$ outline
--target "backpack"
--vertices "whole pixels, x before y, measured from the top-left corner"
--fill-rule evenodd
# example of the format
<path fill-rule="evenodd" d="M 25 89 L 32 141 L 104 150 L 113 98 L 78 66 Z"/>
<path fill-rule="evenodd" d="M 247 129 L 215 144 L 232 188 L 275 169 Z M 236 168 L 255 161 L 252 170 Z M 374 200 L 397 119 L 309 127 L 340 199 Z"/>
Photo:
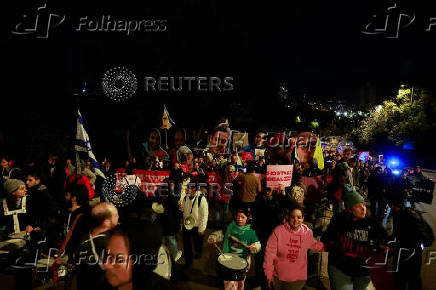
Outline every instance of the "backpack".
<path fill-rule="evenodd" d="M 430 226 L 423 218 L 421 213 L 414 209 L 410 208 L 406 208 L 406 210 L 410 215 L 413 218 L 414 224 L 418 233 L 418 239 L 424 246 L 425 247 L 431 247 L 435 239 L 432 228 Z"/>

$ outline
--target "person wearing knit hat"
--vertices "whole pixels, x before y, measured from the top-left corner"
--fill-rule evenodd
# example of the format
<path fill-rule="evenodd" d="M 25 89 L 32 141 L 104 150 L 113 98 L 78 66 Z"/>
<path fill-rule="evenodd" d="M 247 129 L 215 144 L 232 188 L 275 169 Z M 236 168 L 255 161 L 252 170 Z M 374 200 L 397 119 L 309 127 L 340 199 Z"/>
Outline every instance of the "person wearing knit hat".
<path fill-rule="evenodd" d="M 22 180 L 16 179 L 9 179 L 5 181 L 3 186 L 5 190 L 7 193 L 8 194 L 14 193 L 20 186 L 24 186 L 25 189 L 25 184 Z"/>
<path fill-rule="evenodd" d="M 355 190 L 354 186 L 353 186 L 349 184 L 345 184 L 344 187 L 344 200 L 345 208 L 348 209 L 352 208 L 355 204 L 359 203 L 363 203 L 365 202 L 363 197 Z"/>
<path fill-rule="evenodd" d="M 322 235 L 321 240 L 329 251 L 328 264 L 330 281 L 333 289 L 366 289 L 371 280 L 368 269 L 365 265 L 371 266 L 367 262 L 377 260 L 377 258 L 372 256 L 377 254 L 372 249 L 378 247 L 386 242 L 387 238 L 386 230 L 382 226 L 377 220 L 366 215 L 366 208 L 365 201 L 361 195 L 357 193 L 353 186 L 348 184 L 344 184 L 344 189 L 343 198 L 346 210 L 336 214 L 332 218 L 326 230 Z M 380 288 L 381 289 L 392 289 L 390 288 Z M 378 283 L 378 281 L 373 281 L 373 283 Z M 375 284 L 375 288 L 379 289 Z"/>
<path fill-rule="evenodd" d="M 28 216 L 26 213 L 26 192 L 27 194 L 26 186 L 24 182 L 18 179 L 9 179 L 4 182 L 3 186 L 6 192 L 6 196 L 3 200 L 2 209 L 0 219 L 0 224 L 6 225 L 6 231 L 8 234 L 13 232 L 17 233 L 26 229 Z"/>

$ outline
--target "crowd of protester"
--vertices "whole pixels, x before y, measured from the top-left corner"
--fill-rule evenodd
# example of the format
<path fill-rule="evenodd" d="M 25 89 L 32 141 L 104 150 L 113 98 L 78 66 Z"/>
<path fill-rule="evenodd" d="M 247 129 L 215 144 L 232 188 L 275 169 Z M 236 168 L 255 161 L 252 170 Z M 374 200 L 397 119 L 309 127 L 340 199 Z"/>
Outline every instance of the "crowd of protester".
<path fill-rule="evenodd" d="M 6 240 L 9 233 L 24 232 L 30 236 L 30 249 L 49 254 L 50 249 L 55 248 L 67 254 L 66 262 L 57 257 L 52 270 L 56 272 L 61 264 L 76 265 L 70 275 L 76 274 L 78 289 L 170 289 L 178 287 L 178 275 L 173 267 L 170 281 L 154 273 L 161 244 L 167 245 L 172 263 L 183 263 L 183 271 L 192 267 L 193 260 L 202 258 L 204 234 L 213 230 L 206 242 L 216 245 L 223 241 L 222 252 L 234 255 L 246 261 L 248 265 L 242 278 L 235 279 L 222 275 L 224 289 L 240 289 L 259 286 L 265 289 L 302 289 L 307 281 L 308 250 L 327 251 L 329 278 L 332 289 L 366 289 L 371 281 L 375 284 L 404 289 L 407 282 L 410 289 L 421 289 L 420 270 L 422 255 L 422 244 L 432 245 L 432 234 L 423 238 L 423 220 L 405 205 L 414 206 L 415 202 L 408 183 L 409 171 L 404 171 L 401 177 L 395 178 L 388 164 L 378 158 L 359 159 L 353 148 L 324 150 L 324 168 L 313 158 L 318 136 L 305 126 L 288 136 L 286 132 L 270 133 L 260 130 L 254 134 L 250 145 L 232 148 L 228 120 L 224 119 L 208 133 L 206 140 L 196 140 L 190 145 L 184 129 L 174 129 L 172 149 L 162 143 L 159 129 L 151 129 L 144 143 L 139 144 L 131 158 L 115 168 L 109 156 L 101 160 L 100 169 L 106 177 L 113 175 L 121 168 L 129 176 L 134 175 L 134 169 L 169 171 L 169 176 L 152 197 L 140 192 L 130 204 L 118 208 L 108 201 L 102 193 L 103 179 L 87 159 L 76 162 L 75 158 L 61 158 L 51 153 L 43 164 L 28 163 L 19 165 L 5 156 L 1 157 L 1 182 L 3 210 L 0 216 L 1 240 Z M 400 260 L 399 271 L 385 272 L 382 280 L 377 278 L 368 262 L 374 253 L 379 253 L 388 247 L 401 256 L 401 247 L 415 251 L 414 259 Z M 294 164 L 291 186 L 268 187 L 265 177 L 268 165 L 285 165 Z M 320 231 L 316 227 L 322 203 L 329 205 L 322 210 L 333 212 L 333 216 Z M 317 194 L 313 195 L 314 188 L 306 188 L 306 181 L 312 177 L 318 183 Z M 211 173 L 215 174 L 218 190 L 205 182 Z M 255 279 L 246 284 L 246 274 L 254 264 Z M 242 159 L 242 152 L 251 152 L 252 160 Z M 135 260 L 142 255 L 149 258 L 145 264 Z M 422 171 L 418 166 L 413 174 L 422 176 Z M 140 185 L 136 179 L 131 184 Z"/>

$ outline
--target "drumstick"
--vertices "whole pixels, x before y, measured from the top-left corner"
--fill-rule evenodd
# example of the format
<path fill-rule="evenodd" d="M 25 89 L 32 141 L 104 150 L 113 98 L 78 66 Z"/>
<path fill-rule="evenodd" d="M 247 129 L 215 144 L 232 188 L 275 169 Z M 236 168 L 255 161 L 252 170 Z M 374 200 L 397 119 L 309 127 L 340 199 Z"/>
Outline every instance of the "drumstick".
<path fill-rule="evenodd" d="M 250 248 L 250 246 L 249 246 L 244 242 L 240 241 L 239 239 L 232 235 L 230 235 L 228 236 L 236 242 L 239 243 L 245 247 L 248 248 Z"/>
<path fill-rule="evenodd" d="M 224 254 L 220 248 L 221 247 L 218 247 L 216 243 L 213 243 L 213 245 L 217 248 L 220 253 L 220 254 L 224 256 Z"/>

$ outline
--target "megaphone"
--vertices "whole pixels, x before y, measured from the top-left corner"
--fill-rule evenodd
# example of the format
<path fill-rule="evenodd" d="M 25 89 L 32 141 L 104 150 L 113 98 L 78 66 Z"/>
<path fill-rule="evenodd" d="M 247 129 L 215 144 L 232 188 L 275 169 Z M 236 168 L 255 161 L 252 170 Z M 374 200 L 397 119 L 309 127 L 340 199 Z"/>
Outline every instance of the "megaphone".
<path fill-rule="evenodd" d="M 184 225 L 187 230 L 191 230 L 194 226 L 196 221 L 195 222 L 195 218 L 191 215 L 190 215 L 184 219 Z"/>

